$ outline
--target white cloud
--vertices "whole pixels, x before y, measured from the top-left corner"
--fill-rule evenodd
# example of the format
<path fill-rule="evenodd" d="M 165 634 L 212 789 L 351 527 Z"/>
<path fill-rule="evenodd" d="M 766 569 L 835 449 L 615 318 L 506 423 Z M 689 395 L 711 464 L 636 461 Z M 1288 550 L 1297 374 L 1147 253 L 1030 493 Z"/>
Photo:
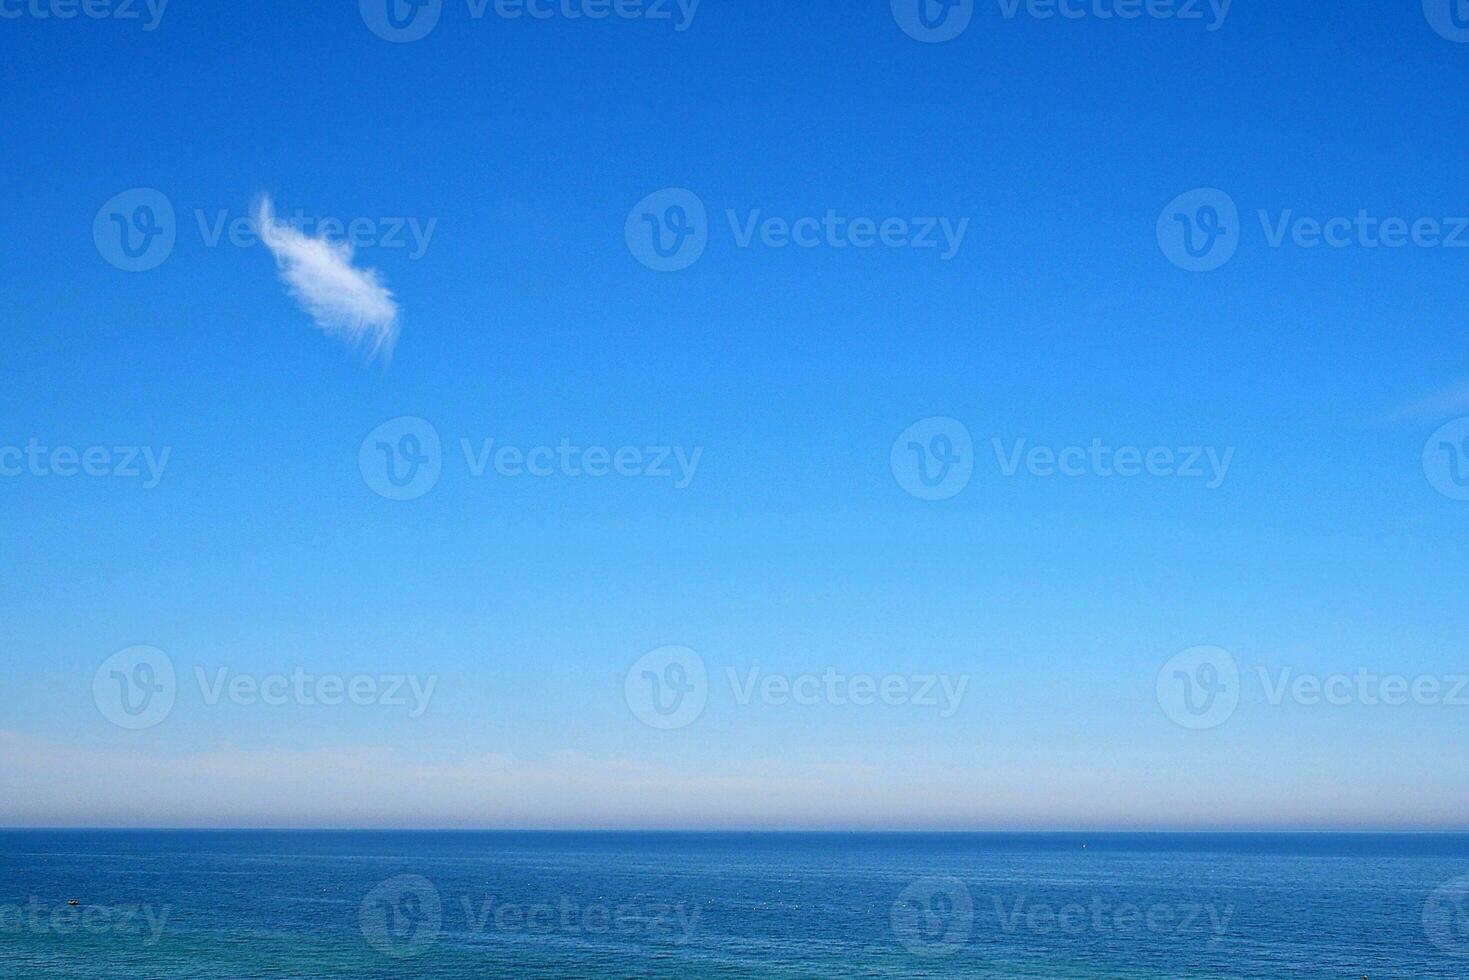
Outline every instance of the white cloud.
<path fill-rule="evenodd" d="M 1392 422 L 1419 422 L 1437 420 L 1469 412 L 1469 381 L 1464 381 L 1455 386 L 1437 391 L 1411 402 L 1399 406 L 1390 412 L 1387 418 Z"/>
<path fill-rule="evenodd" d="M 291 226 L 276 222 L 270 198 L 262 197 L 257 204 L 255 217 L 260 236 L 275 257 L 279 274 L 292 295 L 322 331 L 368 349 L 369 359 L 378 355 L 389 357 L 398 334 L 399 308 L 376 269 L 357 269 L 353 264 L 353 250 L 348 243 L 309 237 Z"/>
<path fill-rule="evenodd" d="M 1246 744 L 1220 769 L 1217 749 L 1144 751 L 1122 779 L 1111 748 L 1019 743 L 997 754 L 962 745 L 956 757 L 921 758 L 901 749 L 902 764 L 873 756 L 872 746 L 851 746 L 851 758 L 818 762 L 743 754 L 736 760 L 711 741 L 708 756 L 679 762 L 547 750 L 532 757 L 485 753 L 462 743 L 201 746 L 197 738 L 160 727 L 139 743 L 135 733 L 107 730 L 97 738 L 41 736 L 0 729 L 0 827 L 293 827 L 653 829 L 1059 829 L 1140 830 L 1459 828 L 1469 803 L 1469 760 L 1424 754 L 1365 771 L 1363 760 L 1314 751 L 1304 761 L 1306 775 L 1270 766 L 1279 749 Z M 1438 788 L 1430 799 L 1414 791 L 1427 784 Z"/>

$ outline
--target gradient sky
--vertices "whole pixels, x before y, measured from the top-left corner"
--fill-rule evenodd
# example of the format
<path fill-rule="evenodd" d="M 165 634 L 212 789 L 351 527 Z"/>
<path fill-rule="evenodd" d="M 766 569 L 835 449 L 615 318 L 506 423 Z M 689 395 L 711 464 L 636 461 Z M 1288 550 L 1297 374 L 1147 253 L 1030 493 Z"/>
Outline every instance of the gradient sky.
<path fill-rule="evenodd" d="M 1449 676 L 1469 672 L 1468 504 L 1435 491 L 1419 460 L 1431 432 L 1469 411 L 1469 249 L 1269 248 L 1255 212 L 1440 219 L 1469 215 L 1469 47 L 1436 34 L 1416 0 L 1384 4 L 1235 3 L 1220 30 L 1181 20 L 1039 19 L 981 2 L 966 32 L 942 45 L 910 39 L 883 0 L 853 4 L 704 0 L 687 31 L 668 21 L 475 18 L 456 0 L 422 41 L 389 44 L 368 30 L 356 3 L 172 1 L 154 30 L 124 19 L 0 19 L 1 445 L 170 447 L 162 481 L 22 475 L 0 481 L 0 825 L 178 826 L 1148 828 L 1469 828 L 1468 706 L 1268 704 L 1255 670 Z M 389 362 L 325 336 L 285 290 L 265 247 L 207 246 L 195 215 L 242 217 L 267 193 L 279 214 L 436 220 L 428 250 L 359 248 L 401 305 L 401 333 Z M 469 477 L 458 441 L 703 448 L 695 480 Z M 969 219 L 962 250 L 948 262 L 933 250 L 737 247 L 724 212 Z M 1003 476 L 990 446 L 1023 438 L 1033 444 L 1233 447 L 1227 481 Z M 205 704 L 195 672 L 436 675 L 437 688 L 422 718 L 380 706 Z M 951 718 L 914 705 L 739 705 L 723 677 L 763 671 L 967 676 L 967 694 Z M 1247 677 L 1235 716 L 1206 732 L 1174 725 L 1154 693 L 1164 663 L 1200 643 L 1230 650 Z M 1238 254 L 1217 272 L 1183 272 L 1161 252 L 1154 228 L 1167 202 L 1199 186 L 1225 190 L 1243 215 Z M 645 726 L 624 700 L 624 675 L 642 654 L 671 643 L 697 650 L 713 678 L 705 712 L 686 728 Z M 358 466 L 364 436 L 402 415 L 428 419 L 444 439 L 444 474 L 431 494 L 403 503 L 374 494 Z M 123 731 L 98 710 L 92 679 L 110 654 L 141 643 L 165 650 L 180 673 L 176 707 L 152 729 Z M 931 503 L 906 493 L 889 466 L 893 441 L 917 419 L 962 419 L 977 444 L 973 479 L 957 497 Z M 630 254 L 623 227 L 639 199 L 666 187 L 691 189 L 710 211 L 709 249 L 690 269 L 659 274 Z M 159 190 L 177 211 L 177 245 L 159 268 L 130 274 L 103 260 L 92 233 L 103 202 L 139 186 Z"/>

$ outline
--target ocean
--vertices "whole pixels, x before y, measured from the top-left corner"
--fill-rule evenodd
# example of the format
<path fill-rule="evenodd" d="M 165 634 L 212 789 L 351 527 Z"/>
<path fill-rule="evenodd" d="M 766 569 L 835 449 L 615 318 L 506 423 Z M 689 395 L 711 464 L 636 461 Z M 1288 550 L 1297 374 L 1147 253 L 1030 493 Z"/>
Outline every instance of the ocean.
<path fill-rule="evenodd" d="M 1469 835 L 856 834 L 351 832 L 0 831 L 0 976 L 88 978 L 636 978 L 962 977 L 971 978 L 1460 978 L 1469 976 Z"/>

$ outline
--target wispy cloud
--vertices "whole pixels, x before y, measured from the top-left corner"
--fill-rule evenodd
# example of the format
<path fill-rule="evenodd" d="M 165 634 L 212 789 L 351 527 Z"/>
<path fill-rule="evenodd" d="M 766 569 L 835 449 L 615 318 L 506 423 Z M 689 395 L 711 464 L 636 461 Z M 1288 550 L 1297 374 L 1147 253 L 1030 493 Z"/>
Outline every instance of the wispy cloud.
<path fill-rule="evenodd" d="M 312 746 L 216 744 L 158 729 L 144 746 L 125 732 L 61 739 L 0 730 L 0 827 L 287 827 L 654 829 L 1058 829 L 1137 830 L 1462 828 L 1469 796 L 1464 764 L 1423 752 L 1362 780 L 1362 761 L 1314 752 L 1304 774 L 1267 765 L 1274 750 L 1264 746 L 1244 759 L 1253 774 L 1246 787 L 1200 770 L 1180 793 L 1176 762 L 1195 758 L 1163 751 L 1139 778 L 1121 787 L 1111 777 L 1112 756 L 1103 748 L 1048 747 L 1033 755 L 987 759 L 981 771 L 939 757 L 896 765 L 855 747 L 846 758 L 811 760 L 751 754 L 735 760 L 715 754 L 676 762 L 549 750 L 531 756 L 481 753 L 467 742 Z M 1441 800 L 1417 801 L 1412 790 L 1438 776 L 1446 791 Z M 1061 765 L 1073 767 L 1059 784 L 1052 773 Z"/>
<path fill-rule="evenodd" d="M 1388 420 L 1394 422 L 1420 422 L 1438 420 L 1448 417 L 1469 413 L 1469 379 L 1454 386 L 1437 391 L 1397 407 L 1388 414 Z"/>
<path fill-rule="evenodd" d="M 310 237 L 293 227 L 276 221 L 270 197 L 263 197 L 256 203 L 255 216 L 260 237 L 273 253 L 281 279 L 318 328 L 367 349 L 369 358 L 390 355 L 398 334 L 400 310 L 377 270 L 354 267 L 352 249 L 348 243 Z"/>

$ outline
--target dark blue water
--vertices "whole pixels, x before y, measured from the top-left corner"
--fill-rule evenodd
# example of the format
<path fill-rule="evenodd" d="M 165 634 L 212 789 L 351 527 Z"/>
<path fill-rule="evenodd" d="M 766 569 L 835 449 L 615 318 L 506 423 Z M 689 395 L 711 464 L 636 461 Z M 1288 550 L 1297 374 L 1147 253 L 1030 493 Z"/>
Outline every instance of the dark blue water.
<path fill-rule="evenodd" d="M 791 977 L 1350 978 L 1457 978 L 1469 976 L 1469 835 L 908 835 L 146 832 L 0 832 L 0 976 L 116 978 L 471 977 Z"/>

